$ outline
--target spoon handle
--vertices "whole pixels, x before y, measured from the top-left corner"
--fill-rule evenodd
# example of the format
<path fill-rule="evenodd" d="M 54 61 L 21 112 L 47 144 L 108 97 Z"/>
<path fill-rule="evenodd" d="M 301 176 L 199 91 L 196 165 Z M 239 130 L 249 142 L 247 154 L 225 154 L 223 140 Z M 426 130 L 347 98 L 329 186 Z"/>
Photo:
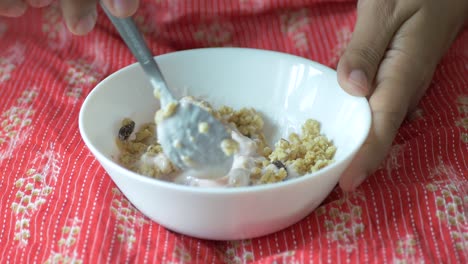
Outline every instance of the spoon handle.
<path fill-rule="evenodd" d="M 101 6 L 106 14 L 117 30 L 124 41 L 147 75 L 154 89 L 158 89 L 159 95 L 160 95 L 161 105 L 164 108 L 169 103 L 175 100 L 166 85 L 164 78 L 145 41 L 131 17 L 125 18 L 119 18 L 112 15 L 101 1 Z"/>

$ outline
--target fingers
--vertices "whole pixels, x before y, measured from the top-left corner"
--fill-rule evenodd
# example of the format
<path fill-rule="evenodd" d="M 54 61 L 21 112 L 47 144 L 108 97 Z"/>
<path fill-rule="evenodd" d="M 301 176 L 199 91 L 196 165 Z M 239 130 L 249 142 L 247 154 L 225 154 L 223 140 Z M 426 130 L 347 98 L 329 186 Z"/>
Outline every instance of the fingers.
<path fill-rule="evenodd" d="M 103 4 L 109 9 L 110 13 L 114 15 L 115 16 L 124 18 L 132 15 L 136 12 L 139 5 L 139 0 L 102 0 Z"/>
<path fill-rule="evenodd" d="M 64 19 L 68 28 L 73 34 L 80 35 L 84 35 L 90 32 L 95 26 L 97 18 L 97 5 L 100 0 L 60 0 Z M 28 6 L 39 8 L 49 6 L 54 0 L 0 0 L 0 16 L 14 17 L 18 17 L 24 14 Z M 133 15 L 137 11 L 139 4 L 139 0 L 102 0 L 112 14 L 118 17 L 127 17 Z"/>
<path fill-rule="evenodd" d="M 80 1 L 72 0 L 61 0 L 61 6 L 64 18 L 69 29 L 73 33 L 77 35 L 84 35 L 90 32 L 96 24 L 97 16 L 97 6 L 98 0 L 84 0 Z M 118 17 L 127 17 L 133 15 L 136 11 L 139 4 L 139 0 L 103 0 L 103 2 L 112 14 Z M 39 1 L 49 1 L 47 0 L 36 0 Z M 27 0 L 32 1 L 34 0 Z"/>
<path fill-rule="evenodd" d="M 97 16 L 97 4 L 100 0 L 84 0 L 80 1 L 72 0 L 61 0 L 61 6 L 64 18 L 69 29 L 73 33 L 77 35 L 84 35 L 91 31 L 96 24 Z M 118 17 L 127 17 L 133 15 L 136 11 L 139 4 L 139 0 L 102 0 L 103 2 L 112 14 Z M 50 1 L 48 0 L 27 0 L 30 1 Z"/>
<path fill-rule="evenodd" d="M 79 1 L 71 0 L 61 0 L 61 7 L 64 18 L 68 28 L 71 32 L 77 35 L 82 35 L 86 34 L 92 30 L 96 22 L 97 16 L 96 4 L 96 0 L 83 0 Z"/>
<path fill-rule="evenodd" d="M 420 74 L 425 71 L 421 65 L 415 64 L 416 61 L 412 59 L 414 53 L 408 45 L 407 52 L 402 52 L 398 50 L 391 50 L 386 53 L 385 57 L 380 66 L 376 78 L 376 89 L 370 97 L 369 102 L 372 113 L 372 126 L 368 137 L 350 165 L 340 179 L 340 187 L 345 191 L 353 191 L 372 173 L 376 170 L 385 158 L 389 150 L 401 124 L 405 118 L 409 108 L 414 101 L 419 95 L 421 90 L 424 90 L 427 83 L 424 79 L 430 79 L 431 76 Z"/>
<path fill-rule="evenodd" d="M 0 16 L 13 17 L 18 17 L 22 15 L 26 12 L 27 8 L 27 4 L 22 1 L 14 0 L 0 0 Z"/>
<path fill-rule="evenodd" d="M 404 17 L 394 15 L 396 10 L 395 1 L 379 0 L 359 0 L 357 12 L 358 16 L 352 38 L 338 64 L 338 80 L 342 88 L 349 93 L 358 96 L 367 96 L 371 94 L 374 77 L 387 48 L 395 32 L 403 21 Z"/>
<path fill-rule="evenodd" d="M 392 88 L 399 84 L 397 82 L 389 81 L 376 89 L 370 100 L 370 104 L 372 111 L 372 124 L 370 133 L 366 141 L 356 155 L 353 161 L 340 178 L 340 187 L 346 192 L 355 190 L 371 173 L 375 171 L 380 164 L 385 158 L 401 123 L 406 115 L 406 107 L 400 108 L 399 101 L 406 96 L 404 89 L 399 89 L 396 91 Z M 389 101 L 388 106 L 380 106 L 383 101 Z M 387 110 L 386 107 L 396 109 L 395 111 Z"/>
<path fill-rule="evenodd" d="M 374 82 L 376 87 L 369 100 L 373 119 L 370 133 L 366 141 L 340 179 L 340 186 L 345 191 L 352 191 L 364 181 L 368 175 L 374 172 L 385 158 L 401 124 L 405 117 L 409 108 L 414 106 L 419 100 L 429 84 L 443 46 L 433 40 L 433 32 L 425 27 L 425 15 L 417 14 L 407 21 L 400 28 L 390 44 L 384 58 L 380 64 Z M 440 41 L 444 41 L 442 37 Z"/>

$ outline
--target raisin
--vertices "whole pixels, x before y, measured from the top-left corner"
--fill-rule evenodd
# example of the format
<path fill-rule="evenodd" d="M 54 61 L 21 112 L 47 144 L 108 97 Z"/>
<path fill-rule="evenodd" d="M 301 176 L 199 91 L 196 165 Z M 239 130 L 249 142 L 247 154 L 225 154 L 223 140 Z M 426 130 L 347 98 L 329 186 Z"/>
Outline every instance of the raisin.
<path fill-rule="evenodd" d="M 133 133 L 135 126 L 135 122 L 130 120 L 131 121 L 124 122 L 123 126 L 119 129 L 119 131 L 118 135 L 119 139 L 123 141 L 123 140 L 127 140 L 132 133 Z"/>
<path fill-rule="evenodd" d="M 273 164 L 279 169 L 283 168 L 287 173 L 287 169 L 285 165 L 279 160 L 276 160 L 271 163 Z"/>

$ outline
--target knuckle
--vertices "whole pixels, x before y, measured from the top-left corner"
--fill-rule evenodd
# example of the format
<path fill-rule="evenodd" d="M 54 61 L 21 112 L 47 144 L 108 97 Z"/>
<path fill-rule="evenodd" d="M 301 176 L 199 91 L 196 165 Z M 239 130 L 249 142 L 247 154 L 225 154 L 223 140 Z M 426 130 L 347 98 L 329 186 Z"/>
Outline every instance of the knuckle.
<path fill-rule="evenodd" d="M 360 0 L 357 6 L 358 12 L 370 12 L 375 13 L 377 17 L 381 16 L 379 17 L 385 18 L 392 17 L 393 15 L 397 9 L 397 2 L 399 1 L 379 0 Z"/>
<path fill-rule="evenodd" d="M 407 87 L 408 92 L 428 85 L 428 83 L 432 78 L 434 72 L 438 61 L 425 59 L 424 56 L 418 56 L 417 54 L 410 52 L 405 49 L 395 48 L 387 52 L 386 59 L 382 62 L 380 67 L 381 71 L 376 81 L 377 85 L 385 83 L 395 83 L 403 87 Z"/>
<path fill-rule="evenodd" d="M 387 135 L 388 138 L 392 138 L 397 134 L 402 123 L 406 115 L 407 114 L 404 114 L 400 111 L 384 111 L 374 110 L 373 113 L 373 118 L 377 119 L 381 119 L 381 124 L 383 126 L 379 129 L 384 130 Z"/>
<path fill-rule="evenodd" d="M 397 25 L 401 23 L 405 13 L 403 10 L 407 4 L 399 4 L 399 1 L 379 0 L 366 0 L 360 5 L 358 5 L 358 15 L 361 13 L 367 13 L 365 17 L 372 17 L 374 21 L 368 21 L 371 23 L 377 23 L 381 30 L 382 34 L 388 34 L 389 31 L 393 31 Z"/>
<path fill-rule="evenodd" d="M 409 103 L 405 100 L 400 101 L 392 103 L 392 102 L 377 100 L 373 100 L 374 98 L 369 99 L 369 103 L 372 109 L 373 118 L 380 121 L 379 122 L 389 135 L 395 135 L 398 131 L 402 123 L 405 118 L 408 111 L 408 107 Z"/>
<path fill-rule="evenodd" d="M 356 59 L 360 60 L 364 65 L 367 68 L 376 68 L 379 64 L 381 60 L 382 56 L 382 55 L 376 48 L 372 48 L 376 46 L 377 45 L 368 44 L 366 45 L 360 45 L 357 47 L 350 47 L 348 50 L 349 54 Z"/>

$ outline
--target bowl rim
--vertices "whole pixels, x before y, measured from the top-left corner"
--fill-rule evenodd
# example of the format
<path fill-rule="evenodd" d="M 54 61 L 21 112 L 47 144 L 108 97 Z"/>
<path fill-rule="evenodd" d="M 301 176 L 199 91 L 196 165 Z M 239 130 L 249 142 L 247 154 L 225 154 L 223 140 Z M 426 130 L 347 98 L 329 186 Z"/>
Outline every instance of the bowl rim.
<path fill-rule="evenodd" d="M 104 169 L 101 163 L 102 162 L 113 169 L 120 175 L 133 178 L 133 180 L 141 181 L 146 184 L 158 185 L 163 188 L 167 188 L 176 191 L 180 191 L 194 193 L 231 195 L 240 193 L 244 193 L 268 191 L 279 188 L 285 188 L 294 185 L 299 184 L 312 178 L 320 177 L 336 167 L 339 163 L 333 163 L 315 172 L 281 182 L 253 186 L 231 187 L 198 187 L 188 186 L 160 180 L 139 174 L 125 168 L 103 154 L 91 143 L 84 128 L 84 115 L 93 95 L 110 80 L 126 71 L 139 67 L 138 62 L 134 62 L 115 71 L 100 81 L 88 94 L 81 105 L 79 115 L 79 131 L 82 139 L 99 163 L 101 167 L 105 172 L 113 180 L 111 175 Z M 208 48 L 197 48 L 171 52 L 166 53 L 154 56 L 156 60 L 169 58 L 173 56 L 182 56 L 187 54 L 196 53 L 229 52 L 234 53 L 260 54 L 279 57 L 284 59 L 293 60 L 299 63 L 306 64 L 325 72 L 330 73 L 336 76 L 336 70 L 312 60 L 292 54 L 277 51 L 253 48 L 233 47 L 210 47 Z M 365 104 L 365 109 L 363 113 L 369 121 L 365 128 L 365 135 L 357 143 L 355 148 L 350 153 L 343 157 L 343 161 L 347 159 L 358 151 L 365 141 L 369 134 L 372 121 L 371 111 L 368 101 L 365 97 L 361 97 L 350 95 Z"/>

